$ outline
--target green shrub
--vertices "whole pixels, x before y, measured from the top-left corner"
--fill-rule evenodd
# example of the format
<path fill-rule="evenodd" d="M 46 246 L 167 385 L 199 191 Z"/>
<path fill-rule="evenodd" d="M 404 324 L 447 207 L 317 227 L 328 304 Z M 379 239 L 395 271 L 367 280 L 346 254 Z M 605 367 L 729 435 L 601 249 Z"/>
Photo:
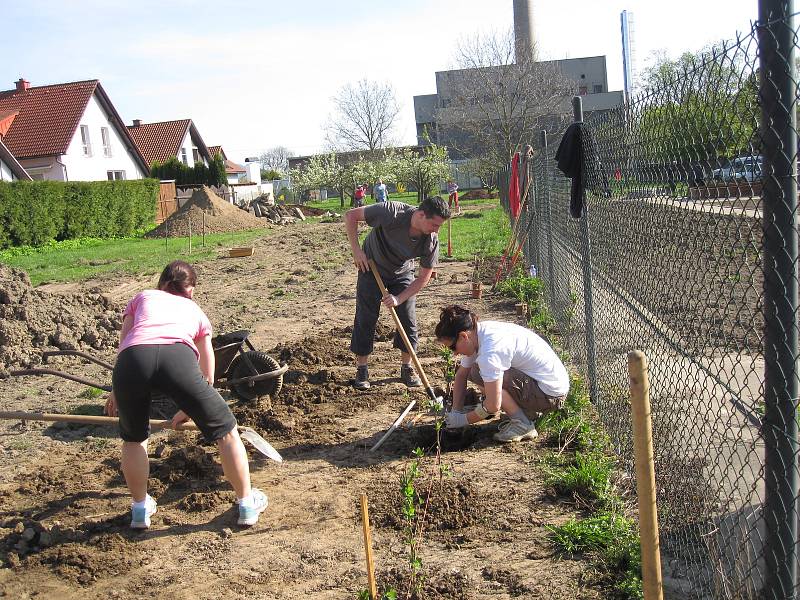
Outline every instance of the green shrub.
<path fill-rule="evenodd" d="M 128 236 L 152 223 L 155 216 L 159 185 L 157 181 L 150 179 L 141 180 L 84 182 L 28 181 L 0 182 L 0 249 L 15 246 L 41 246 L 53 240 L 64 240 L 85 237 L 103 238 Z"/>

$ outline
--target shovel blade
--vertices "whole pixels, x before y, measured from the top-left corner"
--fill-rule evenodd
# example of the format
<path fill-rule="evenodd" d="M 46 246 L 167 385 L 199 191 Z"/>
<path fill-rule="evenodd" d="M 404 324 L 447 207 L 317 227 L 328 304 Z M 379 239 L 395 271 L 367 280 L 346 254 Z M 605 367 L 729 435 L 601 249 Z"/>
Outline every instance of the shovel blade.
<path fill-rule="evenodd" d="M 248 427 L 239 427 L 239 432 L 241 437 L 249 442 L 260 452 L 267 457 L 279 463 L 283 462 L 283 458 L 271 444 L 270 444 L 260 435 L 254 430 Z"/>

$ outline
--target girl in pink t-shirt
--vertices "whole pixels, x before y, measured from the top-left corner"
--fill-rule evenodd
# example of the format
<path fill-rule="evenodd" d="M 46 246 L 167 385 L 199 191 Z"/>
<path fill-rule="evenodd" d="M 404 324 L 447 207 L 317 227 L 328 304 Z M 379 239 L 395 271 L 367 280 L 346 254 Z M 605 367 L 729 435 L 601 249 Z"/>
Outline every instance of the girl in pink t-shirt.
<path fill-rule="evenodd" d="M 192 299 L 197 277 L 191 265 L 182 261 L 173 261 L 163 270 L 156 290 L 146 290 L 136 295 L 128 304 L 124 312 L 118 355 L 113 372 L 113 391 L 106 405 L 106 412 L 112 416 L 119 416 L 120 433 L 123 440 L 121 467 L 133 499 L 131 527 L 143 529 L 150 526 L 150 518 L 157 510 L 156 502 L 146 493 L 149 468 L 147 445 L 150 430 L 149 419 L 151 393 L 156 390 L 170 396 L 180 408 L 171 421 L 173 427 L 190 419 L 194 420 L 208 441 L 217 443 L 225 476 L 234 488 L 239 502 L 239 525 L 254 525 L 268 503 L 266 495 L 258 489 L 251 487 L 247 454 L 238 433 L 236 420 L 225 402 L 213 386 L 215 361 L 211 340 L 211 325 L 207 317 Z"/>

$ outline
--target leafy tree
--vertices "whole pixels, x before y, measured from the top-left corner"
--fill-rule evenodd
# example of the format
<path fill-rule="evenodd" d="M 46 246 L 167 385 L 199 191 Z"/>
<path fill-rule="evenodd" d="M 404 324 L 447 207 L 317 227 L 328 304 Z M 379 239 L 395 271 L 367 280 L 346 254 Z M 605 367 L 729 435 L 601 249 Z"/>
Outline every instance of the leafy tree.
<path fill-rule="evenodd" d="M 373 151 L 390 145 L 400 110 L 394 90 L 390 84 L 361 79 L 358 83 L 345 85 L 333 99 L 335 113 L 326 127 L 327 139 L 332 148 L 347 150 L 366 150 Z"/>
<path fill-rule="evenodd" d="M 642 92 L 632 103 L 631 145 L 650 160 L 665 163 L 673 161 L 678 163 L 715 162 L 718 156 L 732 157 L 744 153 L 758 153 L 757 133 L 759 112 L 757 101 L 758 91 L 757 71 L 748 66 L 748 58 L 739 47 L 727 50 L 712 46 L 695 53 L 687 52 L 675 60 L 670 59 L 662 52 L 655 55 L 652 65 L 644 69 L 641 78 Z"/>
<path fill-rule="evenodd" d="M 419 202 L 428 195 L 435 192 L 440 182 L 450 176 L 450 164 L 447 149 L 443 146 L 433 144 L 422 147 L 419 152 L 409 149 L 404 149 L 398 152 L 394 165 L 396 179 L 416 188 Z"/>
<path fill-rule="evenodd" d="M 227 185 L 228 181 L 224 161 L 220 153 L 216 153 L 212 160 L 209 170 L 208 181 L 209 185 L 213 185 L 218 187 L 223 185 Z"/>
<path fill-rule="evenodd" d="M 261 180 L 266 181 L 278 180 L 283 179 L 283 173 L 274 169 L 261 169 Z"/>

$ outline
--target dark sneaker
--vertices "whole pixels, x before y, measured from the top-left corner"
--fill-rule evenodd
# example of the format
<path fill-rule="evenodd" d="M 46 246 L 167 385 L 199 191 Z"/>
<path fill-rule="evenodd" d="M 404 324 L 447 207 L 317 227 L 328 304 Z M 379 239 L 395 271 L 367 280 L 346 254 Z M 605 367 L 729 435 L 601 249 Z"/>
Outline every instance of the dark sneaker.
<path fill-rule="evenodd" d="M 369 375 L 368 371 L 368 367 L 366 365 L 357 367 L 357 371 L 355 379 L 353 381 L 353 387 L 358 390 L 365 390 L 370 388 Z"/>
<path fill-rule="evenodd" d="M 421 387 L 422 383 L 420 379 L 415 372 L 413 366 L 403 364 L 401 367 L 401 380 L 406 386 L 411 388 L 416 387 Z"/>

